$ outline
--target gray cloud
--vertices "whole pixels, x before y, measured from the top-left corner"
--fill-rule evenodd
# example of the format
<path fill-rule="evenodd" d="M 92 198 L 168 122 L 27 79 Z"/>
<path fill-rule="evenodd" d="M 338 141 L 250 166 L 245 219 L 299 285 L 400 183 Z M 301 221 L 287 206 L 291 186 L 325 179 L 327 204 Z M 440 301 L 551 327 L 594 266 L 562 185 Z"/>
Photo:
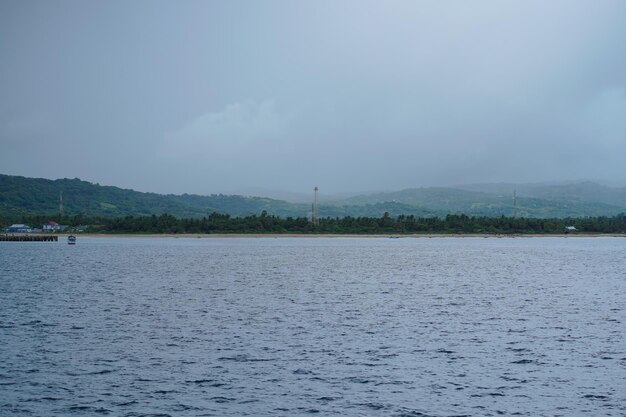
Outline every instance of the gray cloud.
<path fill-rule="evenodd" d="M 214 157 L 244 157 L 250 154 L 255 154 L 265 148 L 274 148 L 277 139 L 285 135 L 286 120 L 282 119 L 276 112 L 274 101 L 268 100 L 258 103 L 248 100 L 227 105 L 223 110 L 216 112 L 206 112 L 175 131 L 166 133 L 160 149 L 164 157 L 179 160 L 184 163 L 190 159 Z"/>
<path fill-rule="evenodd" d="M 255 186 L 307 191 L 315 183 L 327 191 L 384 189 L 483 181 L 532 181 L 595 178 L 626 182 L 623 156 L 626 152 L 626 53 L 626 3 L 619 1 L 576 1 L 381 2 L 345 1 L 302 2 L 213 2 L 3 2 L 0 6 L 0 164 L 4 173 L 50 177 L 76 177 L 148 191 L 211 193 Z"/>

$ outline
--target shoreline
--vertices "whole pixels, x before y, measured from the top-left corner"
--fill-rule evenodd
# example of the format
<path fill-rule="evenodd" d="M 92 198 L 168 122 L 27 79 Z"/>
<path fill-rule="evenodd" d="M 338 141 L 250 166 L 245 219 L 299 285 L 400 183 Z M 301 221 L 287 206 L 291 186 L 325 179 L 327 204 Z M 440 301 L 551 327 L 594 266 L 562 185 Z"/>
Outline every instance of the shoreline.
<path fill-rule="evenodd" d="M 273 233 L 261 234 L 255 233 L 245 234 L 217 234 L 196 234 L 188 233 L 174 234 L 170 233 L 154 234 L 144 234 L 122 233 L 118 234 L 108 233 L 80 233 L 73 235 L 78 237 L 101 238 L 194 238 L 202 239 L 211 238 L 382 238 L 387 239 L 391 238 L 395 239 L 406 238 L 534 238 L 557 237 L 561 238 L 600 237 L 626 237 L 626 234 L 591 233 L 561 234 L 489 234 L 485 233 L 467 234 L 453 234 L 435 233 L 413 234 L 305 234 L 283 233 Z M 67 238 L 68 234 L 58 234 L 59 238 Z"/>

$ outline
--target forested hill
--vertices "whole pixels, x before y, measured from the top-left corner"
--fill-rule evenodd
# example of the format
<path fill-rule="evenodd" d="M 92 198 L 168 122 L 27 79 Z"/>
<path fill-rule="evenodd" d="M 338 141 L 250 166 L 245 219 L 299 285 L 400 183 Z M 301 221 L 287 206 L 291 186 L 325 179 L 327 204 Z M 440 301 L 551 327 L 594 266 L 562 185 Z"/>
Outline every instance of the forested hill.
<path fill-rule="evenodd" d="M 366 204 L 379 204 L 383 202 L 391 202 L 401 205 L 419 207 L 423 210 L 441 214 L 458 213 L 481 216 L 512 216 L 534 218 L 554 218 L 596 216 L 612 216 L 626 212 L 626 189 L 606 187 L 591 182 L 584 182 L 559 186 L 560 185 L 504 184 L 488 184 L 467 186 L 415 188 L 396 191 L 355 196 L 336 203 L 340 205 L 360 206 Z M 513 193 L 515 189 L 517 193 L 514 208 Z"/>
<path fill-rule="evenodd" d="M 66 179 L 48 180 L 4 175 L 0 174 L 0 214 L 11 216 L 59 213 L 59 196 L 62 191 L 64 213 L 68 215 L 84 214 L 94 216 L 116 217 L 130 215 L 146 215 L 168 213 L 177 217 L 203 217 L 213 212 L 226 213 L 238 216 L 243 216 L 260 213 L 264 210 L 270 213 L 283 216 L 306 216 L 308 206 L 289 203 L 282 201 L 258 197 L 247 197 L 232 195 L 212 195 L 208 196 L 190 195 L 165 195 L 141 192 L 110 186 L 103 186 L 76 179 Z"/>
<path fill-rule="evenodd" d="M 564 186 L 529 186 L 508 184 L 459 186 L 455 188 L 436 187 L 408 189 L 400 191 L 362 195 L 321 205 L 319 211 L 320 217 L 379 217 L 386 213 L 393 217 L 401 215 L 413 215 L 419 217 L 444 217 L 448 214 L 461 214 L 492 217 L 509 216 L 536 218 L 555 218 L 597 216 L 613 216 L 626 212 L 626 189 L 605 187 L 592 183 L 577 183 Z M 166 213 L 179 218 L 200 218 L 214 212 L 238 216 L 247 216 L 266 212 L 272 215 L 284 217 L 309 217 L 311 208 L 309 203 L 294 203 L 263 197 L 248 197 L 236 195 L 165 195 L 141 192 L 110 186 L 103 186 L 76 179 L 63 179 L 53 180 L 4 175 L 0 174 L 0 215 L 13 219 L 26 215 L 40 215 L 57 214 L 59 210 L 59 193 L 63 193 L 64 214 L 110 217 L 157 215 Z M 514 210 L 512 196 L 513 189 L 517 189 L 516 206 Z"/>

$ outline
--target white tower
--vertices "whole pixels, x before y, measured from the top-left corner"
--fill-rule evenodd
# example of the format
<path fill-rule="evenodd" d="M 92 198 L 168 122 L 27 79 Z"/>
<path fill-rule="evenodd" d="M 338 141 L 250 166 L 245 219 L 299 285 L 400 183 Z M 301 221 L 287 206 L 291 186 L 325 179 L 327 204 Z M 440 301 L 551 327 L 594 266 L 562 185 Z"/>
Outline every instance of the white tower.
<path fill-rule="evenodd" d="M 318 213 L 318 186 L 314 187 L 314 191 L 312 209 L 312 213 L 311 218 L 312 222 L 315 226 L 319 224 Z"/>

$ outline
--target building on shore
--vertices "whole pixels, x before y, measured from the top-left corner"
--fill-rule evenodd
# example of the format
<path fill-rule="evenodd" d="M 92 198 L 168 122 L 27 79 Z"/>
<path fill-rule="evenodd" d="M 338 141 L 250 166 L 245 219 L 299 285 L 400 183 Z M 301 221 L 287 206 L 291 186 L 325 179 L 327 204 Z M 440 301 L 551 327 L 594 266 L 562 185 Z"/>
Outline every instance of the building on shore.
<path fill-rule="evenodd" d="M 5 229 L 7 233 L 29 233 L 33 231 L 34 230 L 30 227 L 24 224 L 14 224 Z"/>
<path fill-rule="evenodd" d="M 69 226 L 65 225 L 61 225 L 54 221 L 49 221 L 45 224 L 44 224 L 42 228 L 43 232 L 50 232 L 52 233 L 65 231 L 64 230 Z"/>

